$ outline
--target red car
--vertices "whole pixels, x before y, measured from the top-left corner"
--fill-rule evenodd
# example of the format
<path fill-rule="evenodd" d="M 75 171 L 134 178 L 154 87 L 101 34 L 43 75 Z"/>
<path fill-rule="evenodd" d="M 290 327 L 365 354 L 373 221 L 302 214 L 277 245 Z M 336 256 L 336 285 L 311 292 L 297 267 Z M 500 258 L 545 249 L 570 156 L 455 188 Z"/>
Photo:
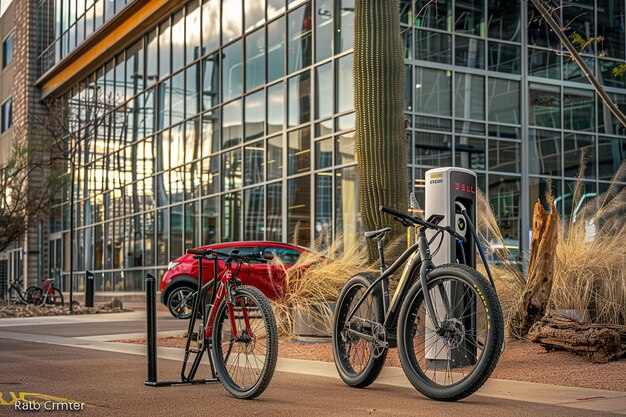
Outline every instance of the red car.
<path fill-rule="evenodd" d="M 167 272 L 163 276 L 160 287 L 162 304 L 166 305 L 173 316 L 179 319 L 186 319 L 190 317 L 192 306 L 192 294 L 197 290 L 198 282 L 198 262 L 192 255 L 186 254 L 169 263 Z M 196 249 L 205 249 L 209 248 L 225 252 L 237 249 L 242 254 L 265 254 L 269 253 L 279 258 L 286 268 L 294 265 L 303 252 L 312 253 L 309 249 L 295 245 L 276 242 L 256 242 L 233 242 L 203 246 Z M 284 273 L 283 266 L 276 264 L 270 264 L 259 262 L 251 262 L 249 266 L 243 265 L 238 277 L 244 284 L 258 287 L 269 299 L 275 299 L 283 285 Z M 203 260 L 203 285 L 213 279 L 213 261 Z M 224 260 L 218 260 L 218 268 L 219 274 L 224 268 Z"/>

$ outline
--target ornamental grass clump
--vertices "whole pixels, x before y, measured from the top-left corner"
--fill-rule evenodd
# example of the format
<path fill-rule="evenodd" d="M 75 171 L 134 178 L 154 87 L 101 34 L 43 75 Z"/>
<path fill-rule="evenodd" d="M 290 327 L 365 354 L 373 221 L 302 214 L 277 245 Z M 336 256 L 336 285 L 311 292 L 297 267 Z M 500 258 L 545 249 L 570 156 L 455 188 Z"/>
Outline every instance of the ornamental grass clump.
<path fill-rule="evenodd" d="M 615 175 L 607 191 L 584 203 L 577 212 L 576 208 L 583 197 L 584 187 L 581 169 L 577 183 L 573 191 L 572 206 L 574 208 L 568 219 L 560 222 L 554 269 L 553 284 L 549 302 L 550 308 L 558 310 L 573 310 L 586 321 L 598 324 L 624 324 L 626 317 L 626 186 L 626 160 Z"/>
<path fill-rule="evenodd" d="M 280 333 L 287 335 L 293 335 L 294 318 L 297 313 L 302 317 L 307 317 L 309 322 L 315 323 L 318 330 L 329 334 L 332 327 L 334 305 L 343 286 L 349 278 L 359 272 L 371 270 L 372 266 L 368 259 L 367 248 L 363 241 L 359 241 L 342 248 L 343 239 L 337 238 L 322 255 L 311 253 L 304 253 L 293 266 L 287 268 L 278 257 L 271 261 L 283 266 L 284 276 L 284 285 L 278 290 L 279 296 L 272 303 Z"/>

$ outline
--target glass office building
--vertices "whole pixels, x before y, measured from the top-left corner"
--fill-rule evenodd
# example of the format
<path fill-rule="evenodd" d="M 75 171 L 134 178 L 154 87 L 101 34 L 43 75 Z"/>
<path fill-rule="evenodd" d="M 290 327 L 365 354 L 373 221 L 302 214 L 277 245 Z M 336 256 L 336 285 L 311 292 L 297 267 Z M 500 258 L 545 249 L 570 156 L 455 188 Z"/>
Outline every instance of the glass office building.
<path fill-rule="evenodd" d="M 79 275 L 88 269 L 96 274 L 97 291 L 141 291 L 146 272 L 162 274 L 168 263 L 189 247 L 218 242 L 242 240 L 276 240 L 308 245 L 315 239 L 325 243 L 337 237 L 350 242 L 361 233 L 354 137 L 352 57 L 354 0 L 195 0 L 182 3 L 142 32 L 124 49 L 108 48 L 101 63 L 78 81 L 65 84 L 58 93 L 70 107 L 71 126 L 79 140 L 74 177 L 75 247 L 69 248 L 69 186 L 57 197 L 50 220 L 50 270 L 68 275 L 70 250 L 75 249 L 75 269 Z M 401 30 L 406 62 L 404 93 L 410 190 L 423 205 L 424 172 L 432 167 L 457 166 L 476 170 L 480 186 L 493 206 L 508 247 L 516 254 L 527 247 L 533 204 L 544 195 L 547 177 L 551 177 L 559 209 L 566 216 L 574 211 L 572 193 L 582 152 L 585 163 L 584 201 L 604 191 L 626 154 L 625 129 L 608 113 L 575 63 L 559 50 L 557 39 L 526 1 L 505 0 L 400 1 Z M 563 1 L 562 20 L 585 39 L 603 37 L 586 45 L 583 56 L 615 101 L 626 111 L 626 80 L 611 71 L 625 61 L 624 0 Z M 40 58 L 42 71 L 53 69 L 83 40 L 103 30 L 113 30 L 126 9 L 141 1 L 70 0 L 42 2 L 47 13 L 54 11 L 55 28 Z"/>

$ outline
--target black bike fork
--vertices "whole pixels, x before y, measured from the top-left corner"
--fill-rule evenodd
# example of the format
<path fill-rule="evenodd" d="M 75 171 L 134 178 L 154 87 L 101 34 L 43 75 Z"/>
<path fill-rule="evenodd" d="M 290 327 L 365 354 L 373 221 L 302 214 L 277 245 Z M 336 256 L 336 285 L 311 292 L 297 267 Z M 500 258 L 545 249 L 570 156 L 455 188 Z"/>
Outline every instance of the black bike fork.
<path fill-rule="evenodd" d="M 433 266 L 429 245 L 425 232 L 426 228 L 423 226 L 419 228 L 418 239 L 419 251 L 422 258 L 422 263 L 420 267 L 420 278 L 428 313 L 431 317 L 435 327 L 435 331 L 439 331 L 440 329 L 439 321 L 431 298 L 429 292 L 427 284 L 427 275 L 429 271 Z M 446 294 L 442 294 L 442 299 L 447 300 Z"/>

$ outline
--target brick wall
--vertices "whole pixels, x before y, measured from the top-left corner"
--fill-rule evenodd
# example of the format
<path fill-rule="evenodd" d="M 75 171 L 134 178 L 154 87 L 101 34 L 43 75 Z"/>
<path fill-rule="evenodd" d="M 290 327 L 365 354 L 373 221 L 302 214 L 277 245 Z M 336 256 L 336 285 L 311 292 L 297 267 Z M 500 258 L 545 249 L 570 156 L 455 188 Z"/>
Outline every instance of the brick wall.
<path fill-rule="evenodd" d="M 14 77 L 13 92 L 13 127 L 15 138 L 28 143 L 35 152 L 44 152 L 45 137 L 33 121 L 34 115 L 46 113 L 45 107 L 41 102 L 39 89 L 34 86 L 38 76 L 37 58 L 39 51 L 38 42 L 40 38 L 38 33 L 37 0 L 20 0 L 15 3 Z M 38 279 L 41 270 L 46 275 L 47 265 L 48 240 L 47 235 L 48 227 L 46 216 L 42 215 L 40 219 L 29 219 L 27 232 L 23 239 L 24 257 L 24 276 L 29 285 L 34 284 L 39 284 Z M 35 192 L 40 189 L 46 178 L 47 174 L 41 171 L 36 171 L 26 179 L 26 187 Z"/>

